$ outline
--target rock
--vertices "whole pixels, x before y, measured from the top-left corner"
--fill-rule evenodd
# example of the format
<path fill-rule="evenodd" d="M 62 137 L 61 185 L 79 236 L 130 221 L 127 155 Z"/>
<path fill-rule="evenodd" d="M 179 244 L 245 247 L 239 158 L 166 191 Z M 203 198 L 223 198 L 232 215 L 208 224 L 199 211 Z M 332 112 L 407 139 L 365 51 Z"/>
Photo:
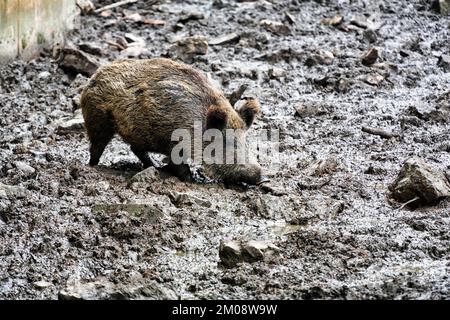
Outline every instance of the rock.
<path fill-rule="evenodd" d="M 70 72 L 80 73 L 86 76 L 92 76 L 101 64 L 98 60 L 88 54 L 81 51 L 73 48 L 66 47 L 58 49 L 58 56 L 57 60 L 61 68 Z"/>
<path fill-rule="evenodd" d="M 438 62 L 438 66 L 442 67 L 444 70 L 449 71 L 450 71 L 450 55 L 441 55 L 439 58 Z"/>
<path fill-rule="evenodd" d="M 192 20 L 200 20 L 205 18 L 205 15 L 201 12 L 197 11 L 193 11 L 184 14 L 179 18 L 178 22 L 183 23 L 185 23 Z"/>
<path fill-rule="evenodd" d="M 320 65 L 328 65 L 332 64 L 334 59 L 334 55 L 331 52 L 327 51 L 322 51 L 317 54 L 315 54 L 307 58 L 306 62 L 305 60 L 305 65 L 309 67 L 319 64 Z"/>
<path fill-rule="evenodd" d="M 6 185 L 0 182 L 0 198 L 25 198 L 26 196 L 26 189 L 20 186 L 16 186 Z"/>
<path fill-rule="evenodd" d="M 95 8 L 94 4 L 89 0 L 76 0 L 76 4 L 79 9 L 80 9 L 81 13 L 85 15 L 87 14 L 91 14 L 94 12 Z"/>
<path fill-rule="evenodd" d="M 369 75 L 365 78 L 365 82 L 369 84 L 374 86 L 378 86 L 384 79 L 385 78 L 381 75 L 377 73 Z"/>
<path fill-rule="evenodd" d="M 378 36 L 375 30 L 369 28 L 365 30 L 364 29 L 363 35 L 364 39 L 365 39 L 370 43 L 375 43 L 377 40 Z"/>
<path fill-rule="evenodd" d="M 36 171 L 36 170 L 25 162 L 19 161 L 14 162 L 14 164 L 17 170 L 19 170 L 23 175 L 28 176 L 33 175 Z"/>
<path fill-rule="evenodd" d="M 279 248 L 272 244 L 267 242 L 261 241 L 249 241 L 243 245 L 243 251 L 246 256 L 247 254 L 247 259 L 250 262 L 264 260 L 266 257 L 271 256 L 279 252 Z"/>
<path fill-rule="evenodd" d="M 369 66 L 375 63 L 379 57 L 379 51 L 377 48 L 373 47 L 372 47 L 362 56 L 361 61 L 363 65 L 368 66 Z"/>
<path fill-rule="evenodd" d="M 53 285 L 52 284 L 52 283 L 45 281 L 36 281 L 38 282 L 34 282 L 33 284 L 37 289 L 41 290 L 46 288 Z"/>
<path fill-rule="evenodd" d="M 220 244 L 219 251 L 219 255 L 222 265 L 227 268 L 232 268 L 236 266 L 240 263 L 246 262 L 253 263 L 251 262 L 263 261 L 270 257 L 275 255 L 281 250 L 273 244 L 263 241 L 251 241 L 245 242 L 234 240 L 231 241 L 223 242 L 223 240 Z"/>
<path fill-rule="evenodd" d="M 450 14 L 450 0 L 438 0 L 439 10 L 440 13 L 445 15 L 446 14 Z"/>
<path fill-rule="evenodd" d="M 313 176 L 317 176 L 319 177 L 330 174 L 338 170 L 338 161 L 336 156 L 334 155 L 330 155 L 324 159 L 315 161 L 308 167 L 307 171 L 309 175 Z"/>
<path fill-rule="evenodd" d="M 389 187 L 393 197 L 400 202 L 406 202 L 418 197 L 419 199 L 412 204 L 417 205 L 434 204 L 442 199 L 450 196 L 450 182 L 442 171 L 436 169 L 417 156 L 415 156 L 406 160 L 403 165 L 398 176 L 395 180 Z"/>
<path fill-rule="evenodd" d="M 290 34 L 290 28 L 281 22 L 274 21 L 268 20 L 262 20 L 260 23 L 260 25 L 264 27 L 267 30 L 277 35 L 286 35 Z"/>
<path fill-rule="evenodd" d="M 238 34 L 233 32 L 234 33 L 232 33 L 215 38 L 209 41 L 209 45 L 213 45 L 211 46 L 217 45 L 221 45 L 227 43 L 233 42 L 235 41 L 239 41 L 240 37 Z"/>
<path fill-rule="evenodd" d="M 155 167 L 151 166 L 147 168 L 134 175 L 131 179 L 130 177 L 130 183 L 138 182 L 142 182 L 150 184 L 156 180 L 160 180 L 160 173 Z"/>
<path fill-rule="evenodd" d="M 170 197 L 171 197 L 171 201 L 178 207 L 187 205 L 191 206 L 194 204 L 204 207 L 208 208 L 212 206 L 212 202 L 207 199 L 203 199 L 186 193 L 175 193 L 177 194 L 172 193 Z"/>
<path fill-rule="evenodd" d="M 44 80 L 48 79 L 51 75 L 50 72 L 46 71 L 43 71 L 38 74 L 38 79 L 40 80 Z"/>
<path fill-rule="evenodd" d="M 84 129 L 84 121 L 83 117 L 79 116 L 74 118 L 60 123 L 56 129 L 56 133 L 62 135 L 73 133 L 80 132 Z"/>
<path fill-rule="evenodd" d="M 169 48 L 169 52 L 172 56 L 172 57 L 176 59 L 180 59 L 188 63 L 192 63 L 194 56 L 201 55 L 206 55 L 208 50 L 208 43 L 205 37 L 201 36 L 195 36 L 191 37 L 184 38 L 179 40 Z"/>
<path fill-rule="evenodd" d="M 285 71 L 283 69 L 275 67 L 273 67 L 268 70 L 268 74 L 270 78 L 280 78 L 284 76 L 285 75 Z"/>
<path fill-rule="evenodd" d="M 57 294 L 60 300 L 108 300 L 127 299 L 142 300 L 147 299 L 177 299 L 178 297 L 174 291 L 153 280 L 144 279 L 141 277 L 135 277 L 126 282 L 115 283 L 103 278 L 99 278 L 89 282 L 73 281 Z"/>
<path fill-rule="evenodd" d="M 328 112 L 319 106 L 314 104 L 308 104 L 298 103 L 294 106 L 295 112 L 295 116 L 302 118 L 314 117 L 326 114 Z"/>
<path fill-rule="evenodd" d="M 142 221 L 151 224 L 158 222 L 163 215 L 164 215 L 163 211 L 156 206 L 152 204 L 148 203 L 128 203 L 126 204 L 97 204 L 92 207 L 92 212 L 97 213 L 102 211 L 110 213 L 115 212 L 123 211 L 127 213 L 132 216 L 138 217 Z"/>
<path fill-rule="evenodd" d="M 295 16 L 292 14 L 288 12 L 285 13 L 285 19 L 289 22 L 287 23 L 293 24 L 297 23 L 296 22 Z"/>
<path fill-rule="evenodd" d="M 343 21 L 343 17 L 339 15 L 337 15 L 331 18 L 326 18 L 321 21 L 322 24 L 333 26 L 336 26 L 340 25 Z"/>
<path fill-rule="evenodd" d="M 96 43 L 90 42 L 83 42 L 85 43 L 81 43 L 78 45 L 79 49 L 87 53 L 96 55 L 101 56 L 103 52 L 101 46 Z"/>

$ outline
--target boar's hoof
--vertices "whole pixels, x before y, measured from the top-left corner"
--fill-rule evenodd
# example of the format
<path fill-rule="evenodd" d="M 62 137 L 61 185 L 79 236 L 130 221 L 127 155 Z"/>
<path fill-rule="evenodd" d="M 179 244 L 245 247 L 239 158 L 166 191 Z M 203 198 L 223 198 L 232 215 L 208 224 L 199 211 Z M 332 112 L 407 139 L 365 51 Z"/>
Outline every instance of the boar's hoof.
<path fill-rule="evenodd" d="M 187 182 L 193 182 L 193 176 L 190 169 L 189 165 L 185 164 L 181 164 L 177 165 L 172 163 L 169 163 L 161 168 L 161 171 L 172 175 L 175 176 L 182 181 Z"/>

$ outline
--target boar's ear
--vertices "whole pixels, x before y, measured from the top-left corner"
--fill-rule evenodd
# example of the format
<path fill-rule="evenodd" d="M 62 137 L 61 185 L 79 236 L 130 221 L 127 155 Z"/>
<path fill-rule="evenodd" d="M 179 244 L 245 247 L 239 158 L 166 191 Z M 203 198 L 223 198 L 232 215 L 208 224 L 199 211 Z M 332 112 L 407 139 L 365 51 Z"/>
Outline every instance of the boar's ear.
<path fill-rule="evenodd" d="M 212 128 L 221 130 L 225 128 L 227 123 L 228 115 L 226 110 L 222 107 L 215 105 L 211 105 L 208 109 L 207 111 L 206 120 L 207 129 L 212 129 Z"/>
<path fill-rule="evenodd" d="M 254 99 L 248 99 L 239 110 L 238 112 L 240 116 L 244 121 L 246 125 L 248 129 L 252 124 L 254 120 L 256 115 L 260 112 L 260 106 L 258 100 Z"/>

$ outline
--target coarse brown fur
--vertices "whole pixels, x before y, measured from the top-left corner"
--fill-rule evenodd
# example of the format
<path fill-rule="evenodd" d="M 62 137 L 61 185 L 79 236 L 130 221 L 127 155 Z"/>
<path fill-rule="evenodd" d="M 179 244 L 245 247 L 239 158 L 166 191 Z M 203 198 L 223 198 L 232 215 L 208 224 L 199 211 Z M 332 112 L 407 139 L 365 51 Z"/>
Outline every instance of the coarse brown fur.
<path fill-rule="evenodd" d="M 221 91 L 214 87 L 202 73 L 185 64 L 162 58 L 144 60 L 120 60 L 99 68 L 82 92 L 81 103 L 85 124 L 90 142 L 90 165 L 97 165 L 106 146 L 116 132 L 130 145 L 131 149 L 146 167 L 153 164 L 147 152 L 153 152 L 170 155 L 172 149 L 177 142 L 171 141 L 172 132 L 176 129 L 186 129 L 193 133 L 195 121 L 201 121 L 203 129 L 216 128 L 222 130 L 226 128 L 239 129 L 247 129 L 252 123 L 255 116 L 259 111 L 259 103 L 255 100 L 248 100 L 239 111 L 235 111 Z M 258 164 L 253 165 L 240 165 L 210 166 L 216 176 L 229 181 L 238 180 L 255 184 L 260 178 L 261 170 Z M 176 175 L 184 175 L 186 171 L 177 166 L 170 164 Z"/>

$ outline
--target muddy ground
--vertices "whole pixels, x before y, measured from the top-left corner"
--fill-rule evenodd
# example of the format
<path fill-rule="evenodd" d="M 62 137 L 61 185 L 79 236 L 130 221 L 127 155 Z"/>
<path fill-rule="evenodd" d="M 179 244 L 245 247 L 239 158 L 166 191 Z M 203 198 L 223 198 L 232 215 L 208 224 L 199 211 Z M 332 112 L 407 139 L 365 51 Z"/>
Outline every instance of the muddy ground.
<path fill-rule="evenodd" d="M 282 299 L 334 298 L 339 299 L 450 299 L 450 201 L 412 210 L 390 199 L 388 188 L 406 159 L 416 154 L 440 170 L 450 171 L 450 138 L 448 113 L 442 111 L 449 104 L 450 66 L 439 60 L 441 56 L 450 54 L 450 17 L 439 14 L 425 1 L 299 1 L 199 1 L 145 1 L 112 10 L 111 14 L 80 16 L 80 27 L 67 36 L 70 43 L 93 42 L 102 47 L 101 60 L 112 61 L 125 55 L 117 46 L 108 45 L 128 33 L 144 38 L 146 50 L 137 52 L 139 58 L 161 56 L 177 58 L 169 48 L 177 39 L 200 34 L 210 41 L 234 31 L 240 37 L 221 45 L 210 45 L 206 54 L 183 58 L 219 82 L 227 94 L 244 84 L 249 84 L 245 95 L 258 95 L 263 111 L 252 129 L 275 128 L 280 130 L 280 166 L 264 162 L 276 191 L 248 186 L 228 186 L 215 182 L 185 183 L 152 171 L 141 183 L 129 179 L 143 168 L 128 146 L 117 137 L 107 148 L 97 168 L 88 167 L 88 142 L 83 130 L 59 131 L 60 124 L 79 114 L 73 101 L 86 78 L 61 69 L 49 50 L 30 63 L 15 61 L 0 67 L 0 182 L 16 188 L 13 193 L 0 195 L 0 299 L 111 298 L 229 299 L 233 298 Z M 260 261 L 241 263 L 230 269 L 220 265 L 219 242 L 230 240 L 264 240 L 278 247 L 279 252 Z M 360 131 L 366 125 L 401 134 L 388 140 Z M 362 65 L 361 56 L 372 46 L 379 47 L 380 58 L 370 66 Z M 143 18 L 166 21 L 142 23 L 123 18 L 139 11 Z M 342 14 L 344 22 L 334 26 L 321 21 Z M 284 26 L 261 23 L 264 19 L 281 22 Z M 95 1 L 97 8 L 113 1 Z"/>

